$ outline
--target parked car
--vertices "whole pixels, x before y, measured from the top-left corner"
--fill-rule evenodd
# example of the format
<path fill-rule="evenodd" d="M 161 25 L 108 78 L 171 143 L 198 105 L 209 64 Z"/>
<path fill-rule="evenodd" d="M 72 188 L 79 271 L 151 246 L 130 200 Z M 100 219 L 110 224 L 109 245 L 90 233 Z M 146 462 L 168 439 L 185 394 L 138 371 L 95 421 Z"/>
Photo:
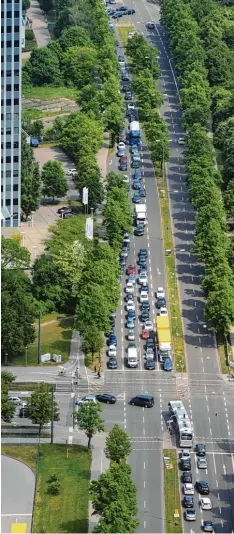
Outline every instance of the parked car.
<path fill-rule="evenodd" d="M 132 274 L 136 274 L 136 266 L 132 264 L 130 264 L 127 269 L 127 273 L 128 275 Z"/>
<path fill-rule="evenodd" d="M 185 512 L 185 519 L 188 521 L 195 521 L 196 519 L 196 513 L 195 509 L 186 509 Z"/>
<path fill-rule="evenodd" d="M 184 506 L 187 508 L 192 508 L 194 507 L 194 503 L 193 496 L 191 495 L 185 495 L 183 501 Z"/>
<path fill-rule="evenodd" d="M 148 370 L 154 370 L 155 368 L 155 362 L 153 358 L 147 358 L 145 364 L 145 369 Z"/>
<path fill-rule="evenodd" d="M 127 170 L 127 157 L 123 155 L 123 156 L 120 157 L 120 166 L 119 164 L 120 170 Z"/>
<path fill-rule="evenodd" d="M 185 483 L 183 487 L 184 496 L 185 495 L 194 495 L 194 487 L 192 483 Z"/>
<path fill-rule="evenodd" d="M 139 223 L 135 231 L 135 235 L 138 236 L 143 236 L 144 234 L 144 225 L 140 224 Z"/>
<path fill-rule="evenodd" d="M 115 357 L 111 357 L 109 358 L 108 367 L 111 369 L 117 369 L 117 358 Z"/>
<path fill-rule="evenodd" d="M 206 454 L 206 445 L 201 443 L 197 443 L 199 444 L 196 444 L 196 450 L 195 448 L 196 454 L 199 457 L 204 457 Z"/>
<path fill-rule="evenodd" d="M 185 485 L 187 483 L 192 483 L 192 473 L 190 472 L 185 472 L 187 471 L 183 472 L 182 477 L 182 481 Z"/>
<path fill-rule="evenodd" d="M 172 371 L 173 365 L 172 366 L 172 361 L 170 357 L 166 357 L 164 360 L 163 365 L 163 370 L 166 371 Z"/>

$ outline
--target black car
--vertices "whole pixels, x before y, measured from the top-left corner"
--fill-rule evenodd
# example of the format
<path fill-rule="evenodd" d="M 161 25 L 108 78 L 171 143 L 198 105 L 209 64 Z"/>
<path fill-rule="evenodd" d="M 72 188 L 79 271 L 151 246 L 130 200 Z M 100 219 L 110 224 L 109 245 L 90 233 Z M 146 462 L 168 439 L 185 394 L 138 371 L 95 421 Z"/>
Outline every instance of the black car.
<path fill-rule="evenodd" d="M 194 506 L 193 496 L 189 495 L 185 495 L 183 501 L 184 506 L 187 508 L 193 508 Z"/>
<path fill-rule="evenodd" d="M 115 357 L 111 357 L 109 358 L 108 367 L 111 369 L 117 369 L 117 358 Z"/>
<path fill-rule="evenodd" d="M 146 349 L 151 348 L 154 350 L 155 350 L 155 344 L 154 339 L 150 338 L 147 340 L 146 341 Z"/>
<path fill-rule="evenodd" d="M 144 321 L 149 320 L 149 310 L 145 309 L 143 309 L 141 313 L 141 318 L 142 322 L 146 322 Z"/>
<path fill-rule="evenodd" d="M 116 8 L 116 11 L 119 12 L 128 10 L 129 9 L 125 6 L 121 6 L 121 7 Z"/>
<path fill-rule="evenodd" d="M 148 408 L 153 407 L 154 403 L 154 397 L 150 395 L 139 394 L 131 399 L 129 403 L 130 405 L 134 405 Z"/>
<path fill-rule="evenodd" d="M 130 87 L 131 87 L 129 83 L 128 82 L 124 82 L 126 83 L 123 83 L 122 88 L 122 92 L 124 92 L 124 93 L 128 91 L 130 91 Z"/>
<path fill-rule="evenodd" d="M 155 368 L 155 363 L 154 359 L 150 358 L 148 358 L 146 359 L 145 368 L 147 370 L 154 370 Z"/>
<path fill-rule="evenodd" d="M 198 491 L 201 495 L 208 495 L 209 493 L 209 486 L 207 482 L 205 481 L 197 481 L 196 483 L 196 487 Z"/>
<path fill-rule="evenodd" d="M 143 269 L 145 271 L 146 270 L 147 272 L 147 266 L 146 262 L 140 264 L 140 268 L 141 272 Z"/>
<path fill-rule="evenodd" d="M 114 327 L 115 325 L 115 319 L 114 318 L 110 318 L 109 322 L 110 324 L 110 326 Z"/>
<path fill-rule="evenodd" d="M 19 417 L 22 418 L 27 417 L 29 412 L 28 407 L 26 406 L 22 407 L 21 406 L 19 413 Z"/>
<path fill-rule="evenodd" d="M 123 71 L 122 74 L 122 80 L 125 81 L 130 81 L 129 75 L 128 75 L 127 71 Z"/>
<path fill-rule="evenodd" d="M 141 309 L 144 310 L 150 310 L 150 305 L 149 301 L 144 301 L 141 305 Z"/>
<path fill-rule="evenodd" d="M 196 444 L 196 454 L 198 457 L 202 457 L 206 456 L 206 445 L 204 444 Z"/>
<path fill-rule="evenodd" d="M 157 304 L 156 304 L 158 309 L 159 309 L 166 306 L 166 302 L 165 298 L 158 298 L 157 300 Z"/>
<path fill-rule="evenodd" d="M 190 472 L 183 472 L 182 477 L 182 482 L 185 483 L 192 483 L 192 473 Z"/>
<path fill-rule="evenodd" d="M 132 95 L 131 91 L 127 91 L 125 94 L 125 100 L 132 100 Z"/>
<path fill-rule="evenodd" d="M 123 55 L 119 55 L 118 57 L 118 61 L 125 61 L 125 57 Z"/>
<path fill-rule="evenodd" d="M 115 396 L 111 394 L 98 394 L 97 396 L 96 394 L 96 399 L 100 402 L 106 403 L 109 404 L 115 404 L 117 400 Z"/>
<path fill-rule="evenodd" d="M 145 248 L 140 248 L 138 255 L 139 256 L 143 256 L 147 257 L 148 255 L 147 249 Z"/>
<path fill-rule="evenodd" d="M 72 211 L 72 207 L 66 206 L 64 206 L 60 208 L 57 211 L 57 213 L 61 215 L 62 214 L 68 213 L 72 213 L 73 209 Z"/>
<path fill-rule="evenodd" d="M 191 469 L 191 460 L 189 459 L 182 459 L 180 462 L 180 468 L 184 471 L 190 471 Z"/>
<path fill-rule="evenodd" d="M 126 258 L 121 258 L 119 262 L 120 267 L 123 268 L 126 266 Z"/>
<path fill-rule="evenodd" d="M 131 14 L 135 14 L 135 10 L 133 9 L 127 9 L 127 10 L 126 14 L 131 15 Z"/>

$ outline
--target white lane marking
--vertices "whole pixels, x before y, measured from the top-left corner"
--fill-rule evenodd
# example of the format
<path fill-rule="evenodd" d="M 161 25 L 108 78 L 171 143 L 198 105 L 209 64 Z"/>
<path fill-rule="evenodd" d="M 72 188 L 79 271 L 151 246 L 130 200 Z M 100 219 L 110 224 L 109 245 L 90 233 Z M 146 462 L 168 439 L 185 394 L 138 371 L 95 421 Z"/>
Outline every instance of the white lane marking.
<path fill-rule="evenodd" d="M 144 466 L 144 471 L 146 466 L 146 465 L 144 461 L 143 468 Z"/>
<path fill-rule="evenodd" d="M 68 444 L 71 445 L 73 441 L 73 436 L 69 435 L 68 438 Z"/>
<path fill-rule="evenodd" d="M 213 456 L 214 470 L 215 474 L 217 474 L 216 465 L 215 459 L 215 455 L 213 452 Z"/>

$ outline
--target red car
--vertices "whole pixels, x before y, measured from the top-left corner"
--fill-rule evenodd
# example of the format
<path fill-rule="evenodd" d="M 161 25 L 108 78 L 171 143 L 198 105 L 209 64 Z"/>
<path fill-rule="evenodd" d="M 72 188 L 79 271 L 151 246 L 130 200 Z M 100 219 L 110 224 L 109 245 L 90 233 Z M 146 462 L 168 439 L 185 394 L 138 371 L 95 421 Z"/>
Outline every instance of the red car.
<path fill-rule="evenodd" d="M 127 269 L 127 273 L 128 275 L 133 274 L 135 275 L 136 273 L 136 266 L 134 265 L 129 265 Z"/>
<path fill-rule="evenodd" d="M 146 340 L 150 338 L 151 334 L 152 333 L 148 330 L 143 328 L 142 333 L 141 335 L 142 339 Z"/>

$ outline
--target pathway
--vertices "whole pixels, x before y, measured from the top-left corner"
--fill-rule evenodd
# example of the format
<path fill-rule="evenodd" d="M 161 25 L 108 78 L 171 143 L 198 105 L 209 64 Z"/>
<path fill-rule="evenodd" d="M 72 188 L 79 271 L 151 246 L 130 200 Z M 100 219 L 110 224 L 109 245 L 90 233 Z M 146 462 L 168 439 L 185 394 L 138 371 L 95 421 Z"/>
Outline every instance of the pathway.
<path fill-rule="evenodd" d="M 33 29 L 38 47 L 44 47 L 48 45 L 51 40 L 51 37 L 47 27 L 43 13 L 39 6 L 39 3 L 35 0 L 31 0 L 30 8 L 29 8 L 27 12 L 28 18 L 32 19 L 32 29 Z"/>

